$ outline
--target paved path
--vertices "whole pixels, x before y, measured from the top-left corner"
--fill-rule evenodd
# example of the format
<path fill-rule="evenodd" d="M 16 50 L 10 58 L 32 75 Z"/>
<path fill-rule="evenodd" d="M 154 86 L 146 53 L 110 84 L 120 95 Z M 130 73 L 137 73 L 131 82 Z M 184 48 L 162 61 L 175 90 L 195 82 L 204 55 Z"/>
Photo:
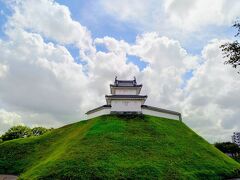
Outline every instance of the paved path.
<path fill-rule="evenodd" d="M 0 180 L 17 180 L 17 176 L 11 175 L 0 175 Z"/>

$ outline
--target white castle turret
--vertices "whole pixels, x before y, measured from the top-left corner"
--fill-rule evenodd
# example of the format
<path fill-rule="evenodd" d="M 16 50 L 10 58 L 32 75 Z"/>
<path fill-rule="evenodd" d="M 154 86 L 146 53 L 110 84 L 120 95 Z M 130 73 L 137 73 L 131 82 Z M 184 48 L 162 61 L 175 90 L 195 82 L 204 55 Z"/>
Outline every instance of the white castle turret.
<path fill-rule="evenodd" d="M 139 95 L 141 91 L 142 85 L 138 85 L 135 78 L 133 79 L 135 80 L 118 80 L 115 77 L 115 81 L 113 85 L 112 83 L 110 86 L 111 95 L 105 95 L 106 99 L 107 105 L 111 106 L 111 113 L 119 113 L 123 114 L 134 113 L 141 113 L 141 107 L 145 102 L 148 96 L 144 95 Z"/>
<path fill-rule="evenodd" d="M 136 79 L 134 76 L 134 80 L 118 80 L 116 76 L 114 84 L 110 84 L 110 89 L 111 95 L 107 95 L 105 96 L 107 104 L 91 110 L 86 113 L 88 117 L 88 119 L 107 114 L 145 114 L 155 116 L 168 118 L 170 119 L 181 120 L 181 114 L 177 112 L 159 108 L 154 107 L 145 105 L 144 104 L 147 98 L 147 95 L 140 95 L 141 90 L 142 86 L 141 84 L 137 84 Z"/>

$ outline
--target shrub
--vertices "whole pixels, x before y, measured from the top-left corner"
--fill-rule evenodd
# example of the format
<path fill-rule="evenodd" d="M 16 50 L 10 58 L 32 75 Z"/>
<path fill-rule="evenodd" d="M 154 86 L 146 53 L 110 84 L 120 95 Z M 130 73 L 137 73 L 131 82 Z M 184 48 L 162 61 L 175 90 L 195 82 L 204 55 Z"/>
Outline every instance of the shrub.
<path fill-rule="evenodd" d="M 19 126 L 14 126 L 9 129 L 6 133 L 2 135 L 2 139 L 3 141 L 15 139 L 29 137 L 32 135 L 32 132 L 30 128 L 26 126 L 18 125 Z"/>

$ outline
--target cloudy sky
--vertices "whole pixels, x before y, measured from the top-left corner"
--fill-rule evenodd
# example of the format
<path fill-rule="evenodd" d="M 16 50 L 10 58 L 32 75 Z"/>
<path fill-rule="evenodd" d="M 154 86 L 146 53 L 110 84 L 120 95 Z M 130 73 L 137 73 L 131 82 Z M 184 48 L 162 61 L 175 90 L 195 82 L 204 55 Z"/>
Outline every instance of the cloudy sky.
<path fill-rule="evenodd" d="M 83 119 L 85 111 L 105 103 L 104 96 L 109 93 L 109 83 L 113 81 L 116 74 L 121 79 L 131 79 L 136 76 L 139 83 L 143 84 L 143 93 L 148 94 L 147 104 L 182 112 L 185 123 L 210 142 L 229 140 L 233 131 L 240 131 L 240 76 L 235 69 L 223 64 L 224 60 L 219 45 L 233 39 L 236 32 L 231 26 L 240 14 L 240 0 L 234 0 L 114 0 L 86 0 L 0 0 L 0 125 L 0 134 L 13 125 L 24 124 L 32 127 L 37 126 L 57 127 Z"/>

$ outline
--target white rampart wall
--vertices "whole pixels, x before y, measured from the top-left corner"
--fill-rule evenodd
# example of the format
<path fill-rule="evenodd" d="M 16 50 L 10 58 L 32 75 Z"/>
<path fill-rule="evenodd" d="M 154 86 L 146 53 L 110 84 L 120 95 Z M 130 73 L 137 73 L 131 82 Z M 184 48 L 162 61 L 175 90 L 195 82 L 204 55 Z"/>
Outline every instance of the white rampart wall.
<path fill-rule="evenodd" d="M 105 108 L 87 115 L 87 119 L 89 119 L 103 115 L 110 114 L 112 110 L 113 111 L 128 111 L 128 112 L 132 111 L 137 112 L 141 112 L 144 114 L 153 116 L 166 118 L 176 120 L 180 120 L 180 119 L 179 115 L 175 115 L 162 112 L 160 112 L 143 108 L 141 108 L 141 101 L 129 101 L 128 103 L 123 101 L 115 100 L 116 101 L 112 101 L 112 108 Z M 128 105 L 124 104 L 127 103 Z"/>
<path fill-rule="evenodd" d="M 141 110 L 141 102 L 142 104 L 141 100 L 112 100 L 111 103 L 111 107 L 112 105 L 111 111 L 126 111 L 131 112 L 129 111 L 140 112 Z"/>
<path fill-rule="evenodd" d="M 148 115 L 160 117 L 171 119 L 178 120 L 180 120 L 180 117 L 177 115 L 170 114 L 162 112 L 155 111 L 147 109 L 142 108 L 142 113 Z"/>
<path fill-rule="evenodd" d="M 127 89 L 116 89 L 115 92 L 116 95 L 137 95 L 137 90 L 135 89 L 129 89 L 125 88 Z"/>
<path fill-rule="evenodd" d="M 105 108 L 103 109 L 102 109 L 98 111 L 92 113 L 88 115 L 87 114 L 87 119 L 89 119 L 99 116 L 103 115 L 110 114 L 111 109 L 109 108 Z"/>

